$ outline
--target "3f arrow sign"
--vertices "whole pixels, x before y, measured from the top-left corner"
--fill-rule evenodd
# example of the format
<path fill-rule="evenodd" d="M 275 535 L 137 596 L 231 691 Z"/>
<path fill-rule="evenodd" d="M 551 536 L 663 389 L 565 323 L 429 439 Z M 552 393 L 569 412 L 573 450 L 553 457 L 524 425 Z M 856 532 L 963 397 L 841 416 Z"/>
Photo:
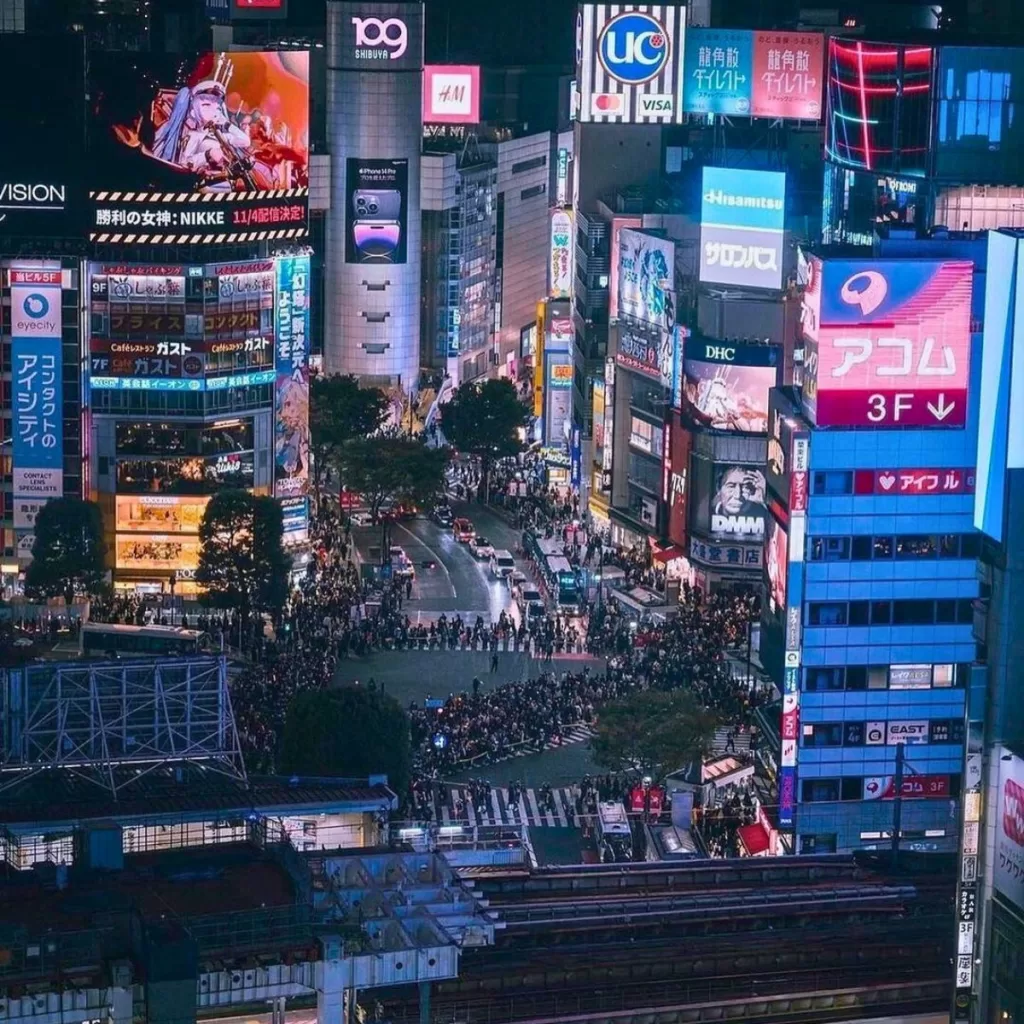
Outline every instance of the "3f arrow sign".
<path fill-rule="evenodd" d="M 930 402 L 926 404 L 927 409 L 931 412 L 936 419 L 941 422 L 955 409 L 956 403 L 952 402 L 947 405 L 945 399 L 945 393 L 940 393 L 937 401 L 937 405 Z"/>

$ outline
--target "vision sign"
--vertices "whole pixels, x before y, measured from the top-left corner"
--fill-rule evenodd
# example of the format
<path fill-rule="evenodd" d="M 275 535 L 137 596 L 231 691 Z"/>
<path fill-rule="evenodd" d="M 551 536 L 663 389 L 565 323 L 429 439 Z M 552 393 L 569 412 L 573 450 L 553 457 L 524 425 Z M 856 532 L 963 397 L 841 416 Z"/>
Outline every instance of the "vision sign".
<path fill-rule="evenodd" d="M 970 352 L 970 319 L 973 264 L 965 261 L 880 261 L 815 261 L 811 263 L 812 281 L 807 293 L 813 295 L 816 308 L 809 311 L 804 323 L 815 321 L 805 356 L 805 404 L 818 426 L 925 427 L 930 426 L 961 427 L 965 424 Z"/>

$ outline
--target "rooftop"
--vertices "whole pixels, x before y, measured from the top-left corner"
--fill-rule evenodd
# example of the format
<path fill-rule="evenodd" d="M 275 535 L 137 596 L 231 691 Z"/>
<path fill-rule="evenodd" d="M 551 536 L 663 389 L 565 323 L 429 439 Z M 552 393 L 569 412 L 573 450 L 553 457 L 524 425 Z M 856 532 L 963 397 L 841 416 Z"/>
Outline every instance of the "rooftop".
<path fill-rule="evenodd" d="M 52 827 L 109 819 L 117 821 L 195 818 L 211 814 L 240 817 L 252 812 L 273 813 L 297 813 L 301 810 L 363 812 L 397 807 L 397 798 L 384 782 L 373 779 L 290 778 L 277 776 L 250 776 L 247 782 L 218 772 L 200 762 L 183 762 L 148 770 L 125 766 L 113 768 L 119 797 L 82 775 L 63 769 L 48 769 L 29 776 L 0 794 L 0 824 L 22 831 L 33 825 Z"/>

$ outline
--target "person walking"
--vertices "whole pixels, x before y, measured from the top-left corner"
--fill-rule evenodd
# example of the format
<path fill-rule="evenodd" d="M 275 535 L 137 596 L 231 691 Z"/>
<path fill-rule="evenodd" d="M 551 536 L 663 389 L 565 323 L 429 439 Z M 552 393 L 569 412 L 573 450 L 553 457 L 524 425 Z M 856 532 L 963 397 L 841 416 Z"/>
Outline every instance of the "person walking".
<path fill-rule="evenodd" d="M 491 655 L 490 668 L 490 673 L 497 673 L 499 664 L 498 652 L 494 650 Z"/>

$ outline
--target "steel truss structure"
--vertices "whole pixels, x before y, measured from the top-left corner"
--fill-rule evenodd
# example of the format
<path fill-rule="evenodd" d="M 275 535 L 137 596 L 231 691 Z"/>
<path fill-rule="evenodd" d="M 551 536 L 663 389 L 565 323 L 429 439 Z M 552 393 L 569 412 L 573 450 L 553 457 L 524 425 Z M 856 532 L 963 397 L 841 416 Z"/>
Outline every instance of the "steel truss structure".
<path fill-rule="evenodd" d="M 120 790 L 153 770 L 174 763 L 201 762 L 205 768 L 245 781 L 245 769 L 229 695 L 226 659 L 205 657 L 105 662 L 39 662 L 6 671 L 2 675 L 0 774 L 0 793 L 42 771 L 60 769 L 73 772 L 102 786 L 116 799 Z"/>

